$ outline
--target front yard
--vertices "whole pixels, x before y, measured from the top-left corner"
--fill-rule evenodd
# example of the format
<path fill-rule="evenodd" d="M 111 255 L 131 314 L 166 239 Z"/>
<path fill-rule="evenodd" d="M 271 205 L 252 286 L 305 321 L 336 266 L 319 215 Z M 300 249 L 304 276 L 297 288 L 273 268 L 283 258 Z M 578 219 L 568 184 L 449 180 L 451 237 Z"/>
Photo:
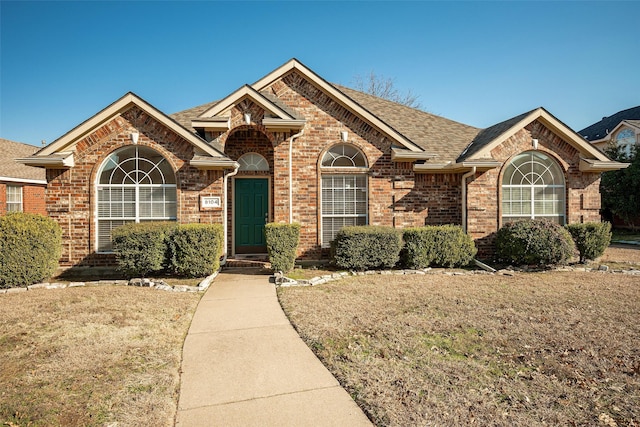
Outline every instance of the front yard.
<path fill-rule="evenodd" d="M 595 272 L 546 272 L 542 273 L 517 273 L 513 276 L 485 275 L 361 276 L 313 287 L 280 288 L 279 297 L 288 316 L 302 337 L 378 426 L 441 425 L 609 425 L 640 425 L 640 276 Z M 604 259 L 624 265 L 640 255 L 637 249 L 609 249 Z"/>
<path fill-rule="evenodd" d="M 128 286 L 102 286 L 46 290 L 42 289 L 13 294 L 0 295 L 0 355 L 0 426 L 171 426 L 174 422 L 179 386 L 179 372 L 183 342 L 201 294 L 169 292 Z"/>

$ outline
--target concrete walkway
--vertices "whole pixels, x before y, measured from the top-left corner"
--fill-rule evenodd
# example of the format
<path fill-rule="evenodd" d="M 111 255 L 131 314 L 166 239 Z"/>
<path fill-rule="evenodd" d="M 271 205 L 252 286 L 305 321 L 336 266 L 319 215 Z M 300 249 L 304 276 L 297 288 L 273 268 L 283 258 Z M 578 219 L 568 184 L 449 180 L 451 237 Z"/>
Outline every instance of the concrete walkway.
<path fill-rule="evenodd" d="M 269 282 L 269 276 L 250 274 L 252 269 L 229 269 L 219 275 L 200 301 L 184 344 L 180 393 L 176 426 L 371 426 L 367 418 L 347 393 L 301 340 L 282 311 L 276 296 L 275 285 Z"/>

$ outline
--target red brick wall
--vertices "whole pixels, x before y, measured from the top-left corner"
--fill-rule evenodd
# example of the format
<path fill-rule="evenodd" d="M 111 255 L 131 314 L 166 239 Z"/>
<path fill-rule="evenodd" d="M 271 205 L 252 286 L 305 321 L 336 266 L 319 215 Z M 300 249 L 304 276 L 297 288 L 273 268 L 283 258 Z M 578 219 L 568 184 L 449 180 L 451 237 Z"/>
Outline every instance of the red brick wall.
<path fill-rule="evenodd" d="M 303 135 L 294 140 L 292 173 L 293 177 L 293 221 L 302 223 L 299 256 L 306 258 L 320 258 L 323 254 L 321 249 L 319 196 L 321 168 L 320 161 L 323 155 L 332 145 L 341 143 L 340 131 L 348 131 L 348 142 L 360 148 L 366 157 L 369 167 L 368 175 L 369 199 L 369 224 L 402 227 L 430 224 L 460 223 L 460 178 L 456 174 L 414 175 L 411 163 L 395 163 L 391 161 L 391 142 L 375 129 L 326 95 L 319 89 L 296 73 L 292 72 L 273 83 L 269 89 L 284 103 L 307 119 Z M 215 135 L 229 157 L 236 160 L 244 153 L 256 152 L 268 159 L 270 172 L 251 173 L 271 177 L 271 221 L 287 222 L 289 218 L 289 145 L 292 132 L 268 132 L 261 124 L 265 112 L 258 106 L 246 100 L 235 106 L 231 113 L 231 130 Z M 244 121 L 243 112 L 251 112 L 251 125 L 247 126 Z M 230 200 L 228 228 L 232 234 L 232 209 Z M 332 172 L 343 173 L 338 168 Z M 229 196 L 233 190 L 229 184 Z M 241 172 L 238 177 L 248 175 Z"/>
<path fill-rule="evenodd" d="M 5 183 L 0 183 L 0 215 L 3 215 L 7 213 L 6 197 L 6 185 L 15 186 L 22 186 L 23 208 L 23 212 L 46 215 L 45 198 L 45 184 L 40 185 L 36 184 Z"/>
<path fill-rule="evenodd" d="M 584 173 L 579 170 L 580 154 L 574 147 L 560 138 L 538 121 L 534 121 L 491 151 L 492 158 L 505 163 L 502 168 L 476 174 L 475 180 L 469 179 L 467 199 L 468 209 L 468 232 L 476 240 L 481 256 L 487 256 L 493 253 L 494 234 L 502 226 L 501 215 L 501 189 L 502 175 L 504 168 L 513 157 L 525 151 L 532 150 L 532 139 L 539 139 L 538 150 L 549 155 L 559 163 L 565 174 L 565 183 L 567 190 L 566 217 L 568 223 L 595 221 L 600 221 L 600 196 L 599 191 L 600 173 Z"/>
<path fill-rule="evenodd" d="M 222 223 L 222 209 L 200 210 L 198 197 L 213 195 L 222 197 L 222 171 L 202 171 L 190 166 L 188 162 L 193 157 L 193 146 L 159 122 L 135 107 L 118 116 L 94 131 L 77 144 L 75 155 L 75 166 L 67 170 L 47 169 L 47 185 L 46 197 L 48 214 L 59 222 L 63 230 L 63 252 L 61 265 L 113 265 L 114 259 L 112 255 L 95 253 L 96 227 L 95 201 L 96 197 L 95 181 L 98 170 L 107 156 L 115 150 L 132 144 L 128 135 L 135 129 L 140 133 L 138 145 L 147 146 L 161 153 L 176 172 L 178 206 L 177 221 L 181 223 L 201 222 L 206 223 Z"/>

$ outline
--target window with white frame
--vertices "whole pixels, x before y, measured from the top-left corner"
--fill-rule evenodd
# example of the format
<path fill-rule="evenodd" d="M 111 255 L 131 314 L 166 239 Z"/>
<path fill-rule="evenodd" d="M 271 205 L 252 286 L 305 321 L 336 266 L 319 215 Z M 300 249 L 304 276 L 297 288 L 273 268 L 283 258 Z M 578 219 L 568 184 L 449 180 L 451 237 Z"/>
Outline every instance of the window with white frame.
<path fill-rule="evenodd" d="M 561 224 L 565 224 L 565 215 L 566 195 L 564 175 L 562 169 L 556 161 L 547 155 L 536 151 L 529 151 L 516 156 L 506 167 L 502 182 L 502 218 L 504 223 L 522 219 L 547 219 Z"/>
<path fill-rule="evenodd" d="M 627 158 L 631 158 L 633 154 L 632 149 L 636 144 L 636 138 L 635 134 L 633 130 L 628 128 L 624 128 L 617 133 L 616 138 L 616 144 L 619 148 L 621 153 L 623 153 Z"/>
<path fill-rule="evenodd" d="M 23 191 L 22 186 L 6 185 L 6 206 L 7 212 L 19 212 L 23 211 Z"/>
<path fill-rule="evenodd" d="M 257 153 L 251 153 L 243 154 L 238 160 L 239 166 L 239 171 L 269 171 L 269 165 L 265 157 Z"/>
<path fill-rule="evenodd" d="M 357 147 L 347 144 L 340 144 L 334 146 L 326 152 L 321 161 L 322 172 L 321 179 L 321 188 L 322 246 L 327 248 L 340 229 L 345 226 L 364 225 L 368 224 L 368 189 L 367 162 L 365 156 Z"/>
<path fill-rule="evenodd" d="M 109 155 L 102 165 L 97 180 L 97 244 L 98 252 L 108 252 L 112 251 L 111 240 L 111 231 L 116 228 L 127 223 L 137 222 L 164 221 L 176 221 L 177 204 L 176 178 L 171 166 L 162 155 L 149 148 L 141 146 L 128 146 Z"/>

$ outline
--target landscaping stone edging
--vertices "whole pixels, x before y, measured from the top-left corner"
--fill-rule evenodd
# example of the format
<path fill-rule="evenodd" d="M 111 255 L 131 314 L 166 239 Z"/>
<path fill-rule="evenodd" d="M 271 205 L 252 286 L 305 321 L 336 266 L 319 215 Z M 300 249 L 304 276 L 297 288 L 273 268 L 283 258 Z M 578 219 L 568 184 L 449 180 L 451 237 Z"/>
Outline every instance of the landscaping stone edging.
<path fill-rule="evenodd" d="M 0 289 L 0 294 L 9 294 L 23 292 L 40 289 L 61 289 L 74 287 L 105 286 L 130 286 L 147 287 L 165 291 L 180 292 L 201 292 L 206 290 L 217 276 L 220 272 L 218 271 L 203 279 L 197 286 L 175 285 L 170 285 L 160 279 L 138 278 L 127 280 L 105 280 L 81 282 L 57 283 L 59 282 L 45 282 L 16 288 Z"/>
<path fill-rule="evenodd" d="M 319 276 L 310 279 L 298 280 L 286 277 L 281 271 L 274 274 L 275 282 L 276 286 L 282 287 L 301 286 L 314 286 L 342 279 L 346 277 L 373 275 L 417 275 L 440 274 L 448 275 L 452 276 L 486 274 L 493 275 L 514 276 L 515 274 L 527 272 L 545 272 L 549 271 L 572 272 L 585 272 L 617 274 L 640 275 L 640 270 L 632 268 L 628 270 L 618 269 L 610 269 L 607 265 L 601 264 L 597 268 L 564 266 L 551 269 L 541 269 L 525 267 L 521 268 L 512 266 L 492 272 L 481 270 L 476 270 L 464 271 L 441 268 L 428 268 L 416 270 L 370 270 L 362 272 L 351 271 Z"/>

